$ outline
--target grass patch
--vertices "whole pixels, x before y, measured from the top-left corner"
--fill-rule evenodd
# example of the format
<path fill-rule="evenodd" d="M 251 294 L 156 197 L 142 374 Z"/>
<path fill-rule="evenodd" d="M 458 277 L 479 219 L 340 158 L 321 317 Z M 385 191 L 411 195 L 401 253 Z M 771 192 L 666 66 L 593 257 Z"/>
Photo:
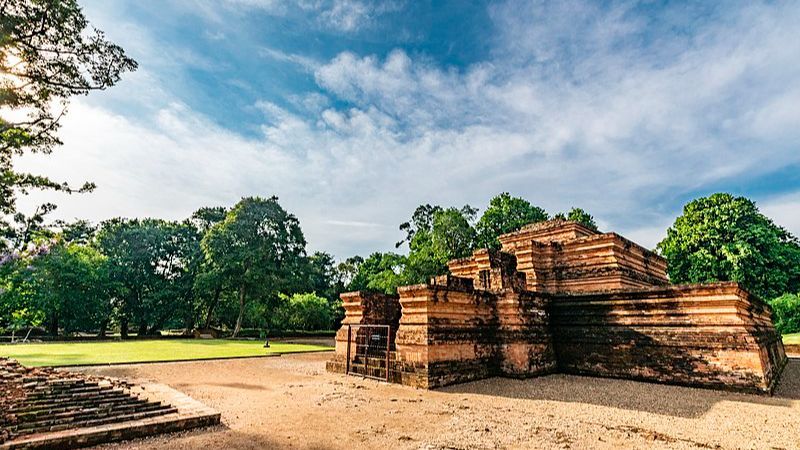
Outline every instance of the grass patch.
<path fill-rule="evenodd" d="M 790 334 L 787 334 L 783 335 L 783 342 L 784 344 L 793 345 L 800 345 L 800 333 L 794 333 Z"/>
<path fill-rule="evenodd" d="M 28 366 L 70 366 L 94 364 L 149 362 L 259 356 L 290 353 L 331 350 L 331 347 L 306 344 L 296 344 L 273 342 L 268 349 L 263 348 L 263 342 L 238 340 L 198 340 L 190 339 L 182 340 L 163 340 L 57 343 L 0 345 L 0 355 L 14 358 Z"/>

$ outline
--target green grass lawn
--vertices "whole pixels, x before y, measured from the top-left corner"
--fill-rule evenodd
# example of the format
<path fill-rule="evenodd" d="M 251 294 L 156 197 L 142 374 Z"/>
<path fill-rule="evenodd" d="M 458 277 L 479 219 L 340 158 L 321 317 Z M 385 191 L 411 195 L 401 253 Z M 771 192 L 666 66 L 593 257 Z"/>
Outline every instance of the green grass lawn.
<path fill-rule="evenodd" d="M 12 357 L 29 366 L 69 366 L 93 364 L 124 363 L 163 361 L 259 356 L 276 354 L 330 350 L 330 347 L 314 345 L 272 342 L 270 348 L 264 349 L 262 341 L 226 340 L 187 340 L 157 340 L 72 343 L 53 343 L 0 345 L 0 356 Z"/>
<path fill-rule="evenodd" d="M 800 333 L 794 333 L 790 334 L 787 334 L 783 335 L 783 343 L 785 344 L 796 345 L 800 345 Z"/>

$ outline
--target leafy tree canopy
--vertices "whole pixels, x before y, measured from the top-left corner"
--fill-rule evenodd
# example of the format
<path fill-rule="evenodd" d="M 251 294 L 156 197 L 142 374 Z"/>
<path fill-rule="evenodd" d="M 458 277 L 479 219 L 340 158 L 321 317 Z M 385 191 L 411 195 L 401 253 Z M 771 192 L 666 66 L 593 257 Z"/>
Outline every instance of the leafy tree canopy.
<path fill-rule="evenodd" d="M 491 199 L 489 205 L 480 218 L 475 226 L 477 235 L 477 247 L 482 248 L 500 249 L 498 237 L 503 234 L 515 231 L 525 225 L 548 220 L 549 216 L 545 210 L 520 197 L 513 197 L 508 193 L 504 192 Z"/>
<path fill-rule="evenodd" d="M 774 312 L 775 326 L 780 332 L 784 334 L 800 332 L 800 294 L 795 294 L 787 293 L 772 300 L 770 303 Z"/>
<path fill-rule="evenodd" d="M 289 295 L 280 294 L 280 301 L 272 317 L 272 328 L 287 330 L 324 330 L 333 329 L 335 313 L 331 304 L 324 298 L 311 293 Z"/>
<path fill-rule="evenodd" d="M 365 259 L 358 257 L 348 259 L 348 261 L 356 261 L 357 265 L 356 272 L 347 286 L 347 291 L 372 290 L 392 294 L 396 292 L 396 288 L 404 283 L 403 273 L 408 260 L 405 256 L 389 252 L 385 253 L 375 252 Z"/>
<path fill-rule="evenodd" d="M 673 283 L 688 283 L 722 281 L 737 281 L 754 294 L 768 300 L 787 292 L 800 292 L 800 247 L 796 238 L 761 213 L 754 202 L 744 197 L 735 197 L 726 193 L 718 193 L 710 196 L 693 200 L 683 207 L 683 213 L 667 231 L 667 237 L 658 244 L 658 249 L 668 261 L 670 278 Z"/>
<path fill-rule="evenodd" d="M 476 210 L 467 205 L 459 209 L 453 207 L 445 209 L 440 208 L 433 214 L 429 228 L 417 230 L 409 244 L 410 249 L 403 278 L 406 284 L 411 284 L 427 282 L 431 277 L 447 273 L 447 262 L 453 259 L 470 255 L 475 245 L 475 232 L 470 222 L 474 220 Z"/>
<path fill-rule="evenodd" d="M 297 285 L 304 263 L 306 241 L 300 228 L 299 221 L 280 206 L 277 196 L 266 199 L 258 197 L 249 197 L 243 199 L 228 212 L 224 220 L 211 227 L 201 242 L 207 259 L 225 278 L 227 284 L 238 290 L 239 306 L 239 314 L 234 331 L 234 337 L 241 328 L 241 322 L 247 302 L 251 297 L 277 297 L 277 294 Z"/>
<path fill-rule="evenodd" d="M 553 218 L 558 219 L 567 220 L 577 222 L 594 231 L 598 231 L 598 228 L 594 219 L 593 216 L 581 208 L 573 207 L 566 214 L 562 213 L 555 214 Z"/>
<path fill-rule="evenodd" d="M 12 246 L 20 247 L 29 244 L 30 222 L 40 222 L 42 216 L 53 209 L 53 205 L 43 205 L 31 218 L 16 214 L 16 194 L 39 188 L 52 189 L 70 193 L 91 191 L 95 186 L 89 182 L 78 188 L 37 175 L 16 172 L 13 168 L 12 158 L 27 152 L 49 153 L 61 143 L 57 136 L 60 118 L 64 115 L 70 97 L 109 87 L 118 82 L 123 72 L 135 70 L 137 65 L 134 60 L 126 56 L 122 48 L 106 40 L 102 31 L 91 28 L 75 0 L 7 0 L 0 3 L 0 129 L 0 250 Z"/>
<path fill-rule="evenodd" d="M 172 222 L 156 219 L 114 219 L 101 224 L 97 237 L 97 246 L 108 259 L 109 275 L 114 285 L 114 297 L 118 311 L 122 336 L 127 338 L 128 324 L 132 321 L 138 328 L 138 333 L 143 334 L 151 333 L 161 328 L 177 309 L 187 309 L 198 265 L 201 259 L 198 232 L 187 222 Z"/>

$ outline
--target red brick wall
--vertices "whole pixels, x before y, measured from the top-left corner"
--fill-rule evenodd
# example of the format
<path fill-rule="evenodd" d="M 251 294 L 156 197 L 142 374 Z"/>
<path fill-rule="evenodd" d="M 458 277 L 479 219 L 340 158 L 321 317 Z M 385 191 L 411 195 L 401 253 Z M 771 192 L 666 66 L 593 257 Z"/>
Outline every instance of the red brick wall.
<path fill-rule="evenodd" d="M 430 283 L 399 288 L 399 298 L 377 294 L 355 293 L 342 295 L 347 316 L 337 336 L 337 356 L 328 368 L 341 371 L 347 342 L 347 324 L 398 324 L 390 379 L 406 384 L 427 388 L 493 376 L 528 377 L 555 371 L 764 392 L 770 392 L 786 361 L 785 351 L 772 323 L 770 307 L 732 283 L 683 286 L 668 286 L 664 259 L 614 233 L 600 234 L 573 222 L 551 221 L 500 237 L 504 252 L 478 250 L 470 257 L 449 262 L 451 276 L 438 277 Z"/>
<path fill-rule="evenodd" d="M 579 294 L 554 297 L 551 307 L 552 328 L 559 370 L 570 373 L 641 379 L 661 382 L 769 392 L 786 360 L 780 337 L 772 325 L 769 307 L 751 296 L 734 282 L 703 285 L 669 286 L 631 292 Z"/>

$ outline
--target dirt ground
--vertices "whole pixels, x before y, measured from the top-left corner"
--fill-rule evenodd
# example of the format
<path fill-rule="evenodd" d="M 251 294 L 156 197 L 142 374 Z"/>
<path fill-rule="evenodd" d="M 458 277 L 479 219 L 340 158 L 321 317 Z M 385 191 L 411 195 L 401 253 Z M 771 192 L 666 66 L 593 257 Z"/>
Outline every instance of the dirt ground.
<path fill-rule="evenodd" d="M 522 381 L 498 378 L 428 391 L 324 372 L 324 363 L 331 353 L 315 353 L 269 358 L 143 365 L 82 369 L 87 372 L 155 381 L 169 385 L 222 412 L 224 426 L 102 447 L 106 449 L 251 449 L 274 448 L 313 449 L 353 449 L 594 448 L 651 448 L 800 449 L 800 359 L 791 359 L 775 397 L 758 396 L 627 381 L 562 375 L 554 375 Z"/>

